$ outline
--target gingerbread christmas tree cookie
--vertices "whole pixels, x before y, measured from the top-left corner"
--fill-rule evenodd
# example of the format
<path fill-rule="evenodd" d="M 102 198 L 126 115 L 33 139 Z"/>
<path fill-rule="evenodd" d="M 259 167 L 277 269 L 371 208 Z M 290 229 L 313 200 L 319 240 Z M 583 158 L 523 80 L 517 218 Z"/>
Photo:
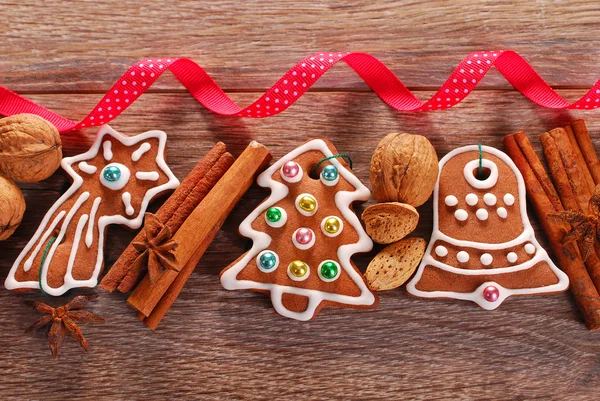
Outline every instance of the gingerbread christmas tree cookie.
<path fill-rule="evenodd" d="M 133 229 L 140 228 L 148 204 L 158 193 L 178 187 L 179 182 L 167 165 L 164 158 L 167 135 L 161 131 L 150 131 L 131 137 L 123 136 L 107 125 L 101 127 L 90 150 L 82 154 L 64 158 L 60 164 L 73 180 L 71 187 L 56 201 L 46 214 L 37 230 L 14 263 L 5 282 L 5 287 L 10 290 L 42 289 L 46 294 L 58 296 L 73 288 L 80 287 L 95 287 L 103 267 L 103 249 L 107 240 L 105 236 L 106 228 L 112 224 L 121 224 Z"/>
<path fill-rule="evenodd" d="M 372 247 L 372 242 L 363 229 L 358 218 L 351 209 L 353 202 L 369 200 L 370 192 L 346 166 L 340 159 L 332 158 L 321 164 L 316 171 L 319 177 L 310 177 L 311 169 L 321 161 L 337 153 L 333 145 L 323 140 L 316 139 L 306 143 L 285 156 L 258 177 L 258 184 L 271 190 L 271 196 L 255 209 L 240 225 L 240 234 L 254 241 L 251 249 L 222 271 L 221 283 L 228 290 L 249 289 L 269 293 L 275 310 L 284 316 L 299 320 L 310 320 L 326 305 L 334 305 L 359 308 L 373 308 L 377 306 L 378 299 L 367 287 L 363 277 L 351 260 L 352 255 L 358 252 L 368 252 Z"/>
<path fill-rule="evenodd" d="M 568 287 L 568 278 L 552 261 L 537 241 L 527 215 L 525 186 L 521 174 L 511 159 L 504 153 L 494 148 L 474 145 L 456 149 L 444 157 L 439 164 L 440 173 L 434 191 L 434 224 L 432 236 L 424 257 L 414 277 L 407 286 L 408 293 L 422 297 L 442 297 L 474 301 L 485 309 L 495 309 L 510 295 L 530 295 L 563 291 Z"/>

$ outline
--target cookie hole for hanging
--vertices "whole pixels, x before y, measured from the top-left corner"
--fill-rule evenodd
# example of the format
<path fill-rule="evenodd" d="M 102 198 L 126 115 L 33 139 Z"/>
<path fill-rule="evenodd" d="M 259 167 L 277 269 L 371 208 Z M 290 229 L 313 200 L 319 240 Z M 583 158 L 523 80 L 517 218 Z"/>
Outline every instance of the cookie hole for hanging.
<path fill-rule="evenodd" d="M 480 167 L 473 169 L 473 175 L 476 179 L 480 181 L 484 181 L 490 177 L 491 173 L 491 172 L 490 168 L 486 167 L 478 168 Z"/>

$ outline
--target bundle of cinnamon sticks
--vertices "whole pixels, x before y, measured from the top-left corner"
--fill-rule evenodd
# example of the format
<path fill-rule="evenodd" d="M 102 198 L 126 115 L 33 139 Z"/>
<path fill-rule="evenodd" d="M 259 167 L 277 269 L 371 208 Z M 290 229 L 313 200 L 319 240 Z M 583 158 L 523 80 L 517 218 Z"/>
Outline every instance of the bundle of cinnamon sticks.
<path fill-rule="evenodd" d="M 138 316 L 146 326 L 155 329 L 171 307 L 230 212 L 254 181 L 254 177 L 270 161 L 271 156 L 267 148 L 253 140 L 236 161 L 227 151 L 223 143 L 218 143 L 197 165 L 178 188 L 156 213 L 156 218 L 146 219 L 144 230 L 138 234 L 105 276 L 101 284 L 102 288 L 108 291 L 118 290 L 124 293 L 134 290 L 127 301 L 138 312 Z M 140 258 L 140 242 L 148 245 L 161 261 L 174 260 L 157 276 L 153 276 L 148 265 L 152 260 L 146 258 L 142 264 L 137 262 Z M 158 243 L 159 239 L 165 243 L 177 246 L 165 246 Z M 161 256 L 160 252 L 168 252 Z M 167 235 L 169 242 L 164 240 Z"/>
<path fill-rule="evenodd" d="M 554 129 L 539 136 L 551 176 L 550 178 L 527 136 L 523 131 L 504 137 L 504 147 L 523 175 L 528 194 L 545 231 L 561 268 L 569 277 L 571 291 L 589 329 L 594 330 L 600 329 L 600 247 L 596 247 L 597 251 L 592 253 L 584 260 L 580 247 L 577 243 L 562 241 L 569 230 L 553 221 L 552 217 L 558 213 L 567 210 L 579 211 L 587 214 L 589 202 L 596 186 L 600 183 L 600 163 L 583 120 L 579 120 L 566 127 Z"/>

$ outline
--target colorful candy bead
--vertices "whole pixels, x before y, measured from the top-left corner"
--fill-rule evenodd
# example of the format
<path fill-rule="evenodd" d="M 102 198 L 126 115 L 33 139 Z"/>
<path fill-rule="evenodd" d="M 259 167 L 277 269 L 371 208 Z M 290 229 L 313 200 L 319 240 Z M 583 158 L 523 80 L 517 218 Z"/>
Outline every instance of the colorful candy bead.
<path fill-rule="evenodd" d="M 334 217 L 330 217 L 325 220 L 324 224 L 324 228 L 327 233 L 334 234 L 338 232 L 340 227 L 340 222 L 338 218 Z"/>
<path fill-rule="evenodd" d="M 282 168 L 282 173 L 285 177 L 289 178 L 293 178 L 297 176 L 299 174 L 300 170 L 300 166 L 295 162 L 292 161 L 285 163 Z"/>
<path fill-rule="evenodd" d="M 338 277 L 339 271 L 339 267 L 337 263 L 333 261 L 329 260 L 324 262 L 320 265 L 320 274 L 321 278 L 327 281 L 331 281 Z"/>
<path fill-rule="evenodd" d="M 269 250 L 265 250 L 260 253 L 257 257 L 256 262 L 259 269 L 260 270 L 268 273 L 275 270 L 279 264 L 279 260 L 278 255 L 274 252 Z"/>
<path fill-rule="evenodd" d="M 297 204 L 299 211 L 303 214 L 308 216 L 314 214 L 317 209 L 317 202 L 314 196 L 307 194 L 301 194 L 297 199 Z"/>
<path fill-rule="evenodd" d="M 103 170 L 103 175 L 106 180 L 110 182 L 114 182 L 118 181 L 121 176 L 121 172 L 119 168 L 116 166 L 108 166 Z"/>
<path fill-rule="evenodd" d="M 280 209 L 276 207 L 272 207 L 267 210 L 266 215 L 266 219 L 270 222 L 275 223 L 281 220 L 282 214 Z"/>
<path fill-rule="evenodd" d="M 306 279 L 308 276 L 309 270 L 309 266 L 305 262 L 298 260 L 294 260 L 289 264 L 288 268 L 289 276 L 294 280 L 298 281 Z"/>
<path fill-rule="evenodd" d="M 338 170 L 335 166 L 331 165 L 328 165 L 323 168 L 322 173 L 324 180 L 329 181 L 335 181 L 338 177 Z"/>
<path fill-rule="evenodd" d="M 295 238 L 298 243 L 303 245 L 307 245 L 308 244 L 313 240 L 314 236 L 312 230 L 311 230 L 307 228 L 299 228 L 295 233 Z"/>
<path fill-rule="evenodd" d="M 498 288 L 494 286 L 490 285 L 490 286 L 485 287 L 483 291 L 483 296 L 486 301 L 490 302 L 494 302 L 498 300 L 500 294 Z"/>

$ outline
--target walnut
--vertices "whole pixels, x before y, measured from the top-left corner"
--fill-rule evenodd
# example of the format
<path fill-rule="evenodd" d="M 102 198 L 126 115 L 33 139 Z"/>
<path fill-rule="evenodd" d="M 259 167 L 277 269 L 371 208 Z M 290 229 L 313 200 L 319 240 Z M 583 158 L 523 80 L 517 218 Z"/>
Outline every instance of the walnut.
<path fill-rule="evenodd" d="M 20 223 L 26 208 L 25 201 L 21 190 L 17 187 L 13 181 L 6 177 L 0 175 L 0 240 L 4 240 L 11 236 Z"/>
<path fill-rule="evenodd" d="M 370 169 L 370 179 L 374 197 L 381 202 L 402 202 L 417 207 L 425 203 L 432 193 L 438 176 L 438 160 L 436 152 L 431 143 L 423 136 L 404 133 L 392 133 L 382 139 L 373 153 Z"/>
<path fill-rule="evenodd" d="M 20 114 L 0 119 L 0 172 L 17 182 L 36 182 L 47 178 L 55 172 L 60 165 L 62 157 L 62 147 L 59 133 L 55 126 L 39 116 L 30 114 Z"/>

